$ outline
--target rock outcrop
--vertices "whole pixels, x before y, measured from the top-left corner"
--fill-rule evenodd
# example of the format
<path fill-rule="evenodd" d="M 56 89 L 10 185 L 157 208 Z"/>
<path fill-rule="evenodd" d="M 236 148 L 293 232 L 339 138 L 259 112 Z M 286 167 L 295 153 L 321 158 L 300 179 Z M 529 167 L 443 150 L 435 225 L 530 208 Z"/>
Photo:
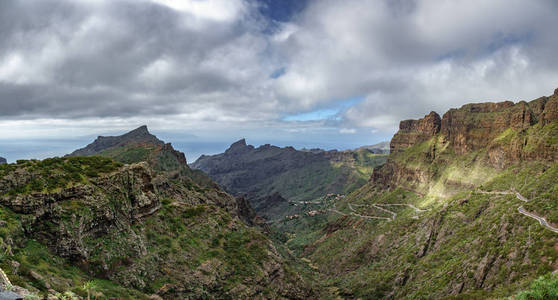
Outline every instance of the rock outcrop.
<path fill-rule="evenodd" d="M 443 152 L 447 157 L 450 152 L 457 156 L 470 155 L 477 156 L 476 161 L 486 161 L 487 166 L 502 169 L 516 162 L 535 160 L 558 161 L 558 148 L 552 139 L 558 134 L 556 124 L 558 117 L 558 94 L 527 102 L 523 101 L 516 103 L 509 101 L 494 103 L 485 103 L 467 104 L 458 109 L 451 109 L 440 118 L 438 113 L 432 112 L 420 120 L 406 120 L 401 122 L 399 130 L 394 136 L 390 143 L 391 154 L 387 164 L 375 170 L 371 180 L 385 186 L 393 186 L 402 185 L 412 189 L 417 186 L 427 186 L 438 174 L 435 168 L 430 167 L 433 162 L 443 163 L 444 158 L 438 156 Z M 406 153 L 409 148 L 416 149 Z"/>
<path fill-rule="evenodd" d="M 398 153 L 403 151 L 413 145 L 421 143 L 430 139 L 440 132 L 441 124 L 440 116 L 436 112 L 432 112 L 423 118 L 418 120 L 405 120 L 400 122 L 399 130 L 392 139 L 390 145 L 390 153 Z"/>
<path fill-rule="evenodd" d="M 7 162 L 7 160 L 5 158 L 1 157 L 0 158 L 0 166 L 2 164 L 6 164 Z"/>

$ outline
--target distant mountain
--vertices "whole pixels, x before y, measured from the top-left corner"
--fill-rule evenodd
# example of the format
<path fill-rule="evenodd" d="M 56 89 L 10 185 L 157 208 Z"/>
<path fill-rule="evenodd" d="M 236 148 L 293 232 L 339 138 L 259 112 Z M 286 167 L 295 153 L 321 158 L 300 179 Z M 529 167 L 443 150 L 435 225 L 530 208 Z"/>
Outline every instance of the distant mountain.
<path fill-rule="evenodd" d="M 361 147 L 357 149 L 365 149 L 369 150 L 374 153 L 379 154 L 389 154 L 390 150 L 390 143 L 389 141 L 385 141 L 377 144 L 366 146 Z"/>
<path fill-rule="evenodd" d="M 6 164 L 7 162 L 7 160 L 5 158 L 1 157 L 0 158 L 0 164 Z"/>
<path fill-rule="evenodd" d="M 246 144 L 245 138 L 232 144 L 224 153 L 210 156 L 202 156 L 190 167 L 206 172 L 209 176 L 233 195 L 246 195 L 257 213 L 270 219 L 275 219 L 290 211 L 289 207 L 289 201 L 306 201 L 316 199 L 331 193 L 347 193 L 365 184 L 372 173 L 373 168 L 384 163 L 386 159 L 386 155 L 379 155 L 365 149 L 361 149 L 354 151 L 325 151 L 320 149 L 304 150 L 296 150 L 292 147 L 281 148 L 267 144 L 257 148 Z M 279 201 L 284 198 L 288 200 Z"/>
<path fill-rule="evenodd" d="M 144 125 L 123 135 L 119 136 L 107 136 L 109 137 L 100 136 L 92 143 L 83 148 L 77 150 L 70 154 L 70 156 L 88 156 L 98 154 L 108 149 L 118 147 L 124 147 L 131 144 L 143 144 L 147 145 L 160 146 L 164 145 L 164 142 L 160 140 L 155 136 L 149 133 L 147 126 Z"/>

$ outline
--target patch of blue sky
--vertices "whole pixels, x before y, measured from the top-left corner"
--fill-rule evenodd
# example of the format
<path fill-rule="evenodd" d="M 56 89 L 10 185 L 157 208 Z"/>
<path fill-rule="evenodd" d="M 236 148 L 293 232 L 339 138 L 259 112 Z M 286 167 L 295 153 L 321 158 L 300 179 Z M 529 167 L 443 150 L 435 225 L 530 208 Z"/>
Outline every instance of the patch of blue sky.
<path fill-rule="evenodd" d="M 286 73 L 286 69 L 285 67 L 281 67 L 273 72 L 270 76 L 270 78 L 275 79 L 279 78 L 280 77 Z"/>
<path fill-rule="evenodd" d="M 524 44 L 530 43 L 534 37 L 532 32 L 525 32 L 520 34 L 509 34 L 499 33 L 493 36 L 492 40 L 488 46 L 485 49 L 486 54 L 491 54 L 503 48 L 515 45 Z"/>
<path fill-rule="evenodd" d="M 329 119 L 334 117 L 339 113 L 339 109 L 319 109 L 321 110 L 310 111 L 312 112 L 302 113 L 298 114 L 288 115 L 283 118 L 284 121 L 316 121 Z"/>
<path fill-rule="evenodd" d="M 261 14 L 267 18 L 274 21 L 281 22 L 286 22 L 290 21 L 292 17 L 296 15 L 305 9 L 308 4 L 309 0 L 255 0 L 260 3 L 259 9 Z"/>
<path fill-rule="evenodd" d="M 341 120 L 341 113 L 349 108 L 359 104 L 364 101 L 365 97 L 364 96 L 360 96 L 341 100 L 335 101 L 333 105 L 330 107 L 318 109 L 313 111 L 295 114 L 291 114 L 283 117 L 282 121 L 297 121 L 301 122 L 308 121 L 336 120 Z"/>
<path fill-rule="evenodd" d="M 458 50 L 451 51 L 437 57 L 436 60 L 437 61 L 441 62 L 442 61 L 448 60 L 457 59 L 464 57 L 466 54 L 467 53 L 465 49 L 456 49 Z"/>

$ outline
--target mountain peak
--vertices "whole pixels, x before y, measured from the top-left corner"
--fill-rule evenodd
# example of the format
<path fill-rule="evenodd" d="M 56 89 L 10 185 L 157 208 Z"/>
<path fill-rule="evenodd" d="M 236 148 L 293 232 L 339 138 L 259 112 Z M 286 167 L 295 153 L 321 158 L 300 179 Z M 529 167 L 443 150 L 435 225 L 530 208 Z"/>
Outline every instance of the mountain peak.
<path fill-rule="evenodd" d="M 230 148 L 243 147 L 247 146 L 247 144 L 245 138 L 242 138 L 242 139 L 232 144 L 231 144 Z"/>
<path fill-rule="evenodd" d="M 132 140 L 136 139 L 140 142 L 144 142 L 139 140 L 140 139 L 144 139 L 146 138 L 152 141 L 157 140 L 158 140 L 155 136 L 150 133 L 146 125 L 143 125 L 119 137 L 122 139 L 128 139 Z M 155 143 L 158 144 L 160 143 Z"/>
<path fill-rule="evenodd" d="M 129 132 L 119 136 L 100 136 L 92 143 L 86 146 L 85 148 L 79 149 L 70 154 L 70 156 L 84 156 L 93 155 L 97 154 L 102 151 L 116 146 L 122 146 L 130 144 L 135 144 L 139 143 L 144 144 L 148 144 L 160 146 L 164 145 L 164 142 L 160 140 L 155 136 L 149 133 L 148 129 L 146 125 L 143 125 Z"/>
<path fill-rule="evenodd" d="M 250 149 L 253 149 L 253 146 L 248 146 L 245 139 L 244 138 L 242 139 L 237 141 L 232 144 L 231 145 L 225 152 L 225 154 L 237 154 L 242 153 Z"/>
<path fill-rule="evenodd" d="M 150 134 L 148 130 L 148 129 L 147 125 L 143 125 L 129 132 L 130 133 L 135 133 Z"/>

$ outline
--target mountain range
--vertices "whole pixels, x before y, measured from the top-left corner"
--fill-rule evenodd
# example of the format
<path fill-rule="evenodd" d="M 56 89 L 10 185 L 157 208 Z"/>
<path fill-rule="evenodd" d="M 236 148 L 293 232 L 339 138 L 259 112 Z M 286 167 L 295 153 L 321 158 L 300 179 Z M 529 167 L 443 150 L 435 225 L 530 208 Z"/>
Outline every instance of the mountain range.
<path fill-rule="evenodd" d="M 468 104 L 440 115 L 433 111 L 419 120 L 403 120 L 389 144 L 389 155 L 385 145 L 366 146 L 352 151 L 297 150 L 291 147 L 249 146 L 244 139 L 234 143 L 222 154 L 203 156 L 189 166 L 184 154 L 151 134 L 145 125 L 117 137 L 102 137 L 64 157 L 0 164 L 0 287 L 30 298 L 73 299 L 85 298 L 106 299 L 503 299 L 517 295 L 515 299 L 556 299 L 558 287 L 558 192 L 558 88 L 553 94 L 530 101 Z"/>
<path fill-rule="evenodd" d="M 206 173 L 227 191 L 234 195 L 246 197 L 255 209 L 258 214 L 269 219 L 277 219 L 296 212 L 296 208 L 290 204 L 299 202 L 316 200 L 329 194 L 349 193 L 366 183 L 372 173 L 373 168 L 386 162 L 387 154 L 377 154 L 367 148 L 363 148 L 352 151 L 325 151 L 320 149 L 302 150 L 297 150 L 292 147 L 281 148 L 267 144 L 257 148 L 246 144 L 245 138 L 232 144 L 224 153 L 208 156 L 203 155 L 190 166 L 194 169 L 198 169 Z"/>

